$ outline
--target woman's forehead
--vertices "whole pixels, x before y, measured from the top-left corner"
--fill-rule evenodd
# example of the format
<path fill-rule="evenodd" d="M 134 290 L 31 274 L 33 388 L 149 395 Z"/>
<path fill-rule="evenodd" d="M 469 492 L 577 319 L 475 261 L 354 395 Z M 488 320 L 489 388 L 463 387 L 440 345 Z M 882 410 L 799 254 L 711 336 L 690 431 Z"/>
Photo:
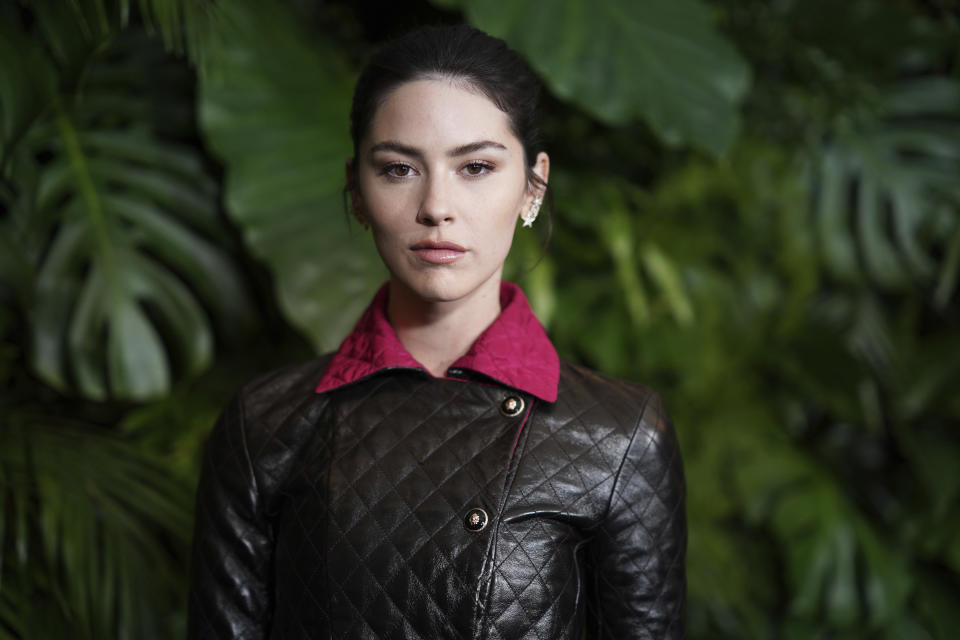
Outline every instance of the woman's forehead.
<path fill-rule="evenodd" d="M 459 147 L 480 140 L 488 140 L 498 143 L 507 149 L 517 149 L 521 146 L 511 129 L 508 116 L 489 98 L 465 83 L 444 78 L 440 79 L 420 79 L 402 84 L 388 94 L 379 105 L 371 123 L 367 143 L 371 146 L 387 140 L 418 147 L 427 146 L 445 149 Z"/>

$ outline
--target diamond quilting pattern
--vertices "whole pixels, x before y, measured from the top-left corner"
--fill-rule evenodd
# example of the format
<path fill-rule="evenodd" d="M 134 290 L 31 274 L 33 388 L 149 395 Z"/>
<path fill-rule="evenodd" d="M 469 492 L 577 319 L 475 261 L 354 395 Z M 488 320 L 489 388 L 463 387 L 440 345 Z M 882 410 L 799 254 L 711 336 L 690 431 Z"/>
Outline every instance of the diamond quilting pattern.
<path fill-rule="evenodd" d="M 648 390 L 597 378 L 592 372 L 565 365 L 558 403 L 551 407 L 540 407 L 522 446 L 513 486 L 503 513 L 503 529 L 496 543 L 494 587 L 488 618 L 493 637 L 577 638 L 585 604 L 591 608 L 590 638 L 682 638 L 685 525 L 683 518 L 683 482 L 677 446 L 658 399 Z M 619 393 L 595 394 L 599 385 L 619 387 Z"/>
<path fill-rule="evenodd" d="M 331 602 L 329 627 L 334 637 L 472 638 L 475 600 L 490 536 L 467 532 L 461 524 L 464 513 L 477 504 L 492 513 L 498 504 L 508 457 L 519 426 L 498 413 L 501 389 L 406 375 L 381 377 L 338 391 L 329 420 L 339 425 L 332 440 L 317 439 L 309 448 L 305 459 L 328 462 L 303 473 L 288 485 L 282 528 L 300 527 L 285 562 L 316 600 Z"/>
<path fill-rule="evenodd" d="M 203 474 L 209 477 L 198 498 L 198 523 L 209 535 L 198 536 L 191 606 L 192 638 L 302 638 L 545 639 L 614 638 L 680 638 L 683 634 L 685 526 L 682 471 L 675 435 L 657 396 L 644 388 L 613 381 L 564 362 L 558 401 L 550 404 L 526 395 L 529 412 L 524 419 L 504 417 L 499 410 L 505 386 L 435 379 L 414 370 L 382 372 L 326 394 L 311 394 L 310 377 L 322 365 L 290 369 L 248 387 L 224 414 L 212 440 Z M 491 520 L 482 532 L 466 531 L 462 518 L 473 507 L 484 508 Z"/>

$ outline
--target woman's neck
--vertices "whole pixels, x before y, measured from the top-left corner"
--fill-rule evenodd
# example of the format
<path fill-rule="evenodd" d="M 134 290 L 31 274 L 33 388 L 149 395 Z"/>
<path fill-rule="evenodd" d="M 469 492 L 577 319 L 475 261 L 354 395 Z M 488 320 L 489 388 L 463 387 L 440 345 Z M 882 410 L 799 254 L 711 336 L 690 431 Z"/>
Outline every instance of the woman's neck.
<path fill-rule="evenodd" d="M 476 290 L 463 299 L 452 302 L 427 302 L 395 281 L 391 282 L 390 295 L 388 303 L 388 317 L 400 341 L 409 353 L 435 377 L 444 377 L 450 365 L 466 353 L 482 332 L 491 325 L 500 313 L 499 284 L 498 280 Z"/>

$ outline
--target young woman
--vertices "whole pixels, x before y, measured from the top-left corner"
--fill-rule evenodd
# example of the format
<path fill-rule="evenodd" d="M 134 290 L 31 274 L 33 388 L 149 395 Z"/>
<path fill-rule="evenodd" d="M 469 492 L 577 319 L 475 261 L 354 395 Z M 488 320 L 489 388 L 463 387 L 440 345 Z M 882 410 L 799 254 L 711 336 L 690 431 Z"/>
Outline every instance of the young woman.
<path fill-rule="evenodd" d="M 384 47 L 358 80 L 351 114 L 354 157 L 346 163 L 353 215 L 368 229 L 391 276 L 336 353 L 264 376 L 241 389 L 223 412 L 208 445 L 198 498 L 189 625 L 192 638 L 541 638 L 678 638 L 683 636 L 685 530 L 683 473 L 675 435 L 657 395 L 648 388 L 608 378 L 559 358 L 519 288 L 500 279 L 517 223 L 533 224 L 547 188 L 549 158 L 537 145 L 537 81 L 521 59 L 501 41 L 466 26 L 420 29 Z"/>

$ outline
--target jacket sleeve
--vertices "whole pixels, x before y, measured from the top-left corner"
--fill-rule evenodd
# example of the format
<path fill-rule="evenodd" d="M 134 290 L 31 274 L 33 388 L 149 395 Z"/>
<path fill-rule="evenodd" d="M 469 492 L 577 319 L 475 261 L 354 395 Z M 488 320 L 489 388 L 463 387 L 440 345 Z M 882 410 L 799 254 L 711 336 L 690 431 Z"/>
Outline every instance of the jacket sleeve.
<path fill-rule="evenodd" d="M 614 482 L 608 513 L 591 544 L 594 595 L 588 613 L 588 638 L 597 639 L 631 638 L 638 639 L 676 639 L 684 637 L 686 526 L 685 509 L 685 486 L 681 459 L 675 432 L 658 395 L 653 394 L 646 403 Z"/>
<path fill-rule="evenodd" d="M 188 637 L 193 640 L 206 639 L 262 639 L 267 637 L 271 612 L 272 532 L 263 515 L 262 500 L 248 449 L 242 397 L 238 393 L 223 411 L 207 443 L 198 487 L 192 561 L 192 576 L 188 612 Z"/>

